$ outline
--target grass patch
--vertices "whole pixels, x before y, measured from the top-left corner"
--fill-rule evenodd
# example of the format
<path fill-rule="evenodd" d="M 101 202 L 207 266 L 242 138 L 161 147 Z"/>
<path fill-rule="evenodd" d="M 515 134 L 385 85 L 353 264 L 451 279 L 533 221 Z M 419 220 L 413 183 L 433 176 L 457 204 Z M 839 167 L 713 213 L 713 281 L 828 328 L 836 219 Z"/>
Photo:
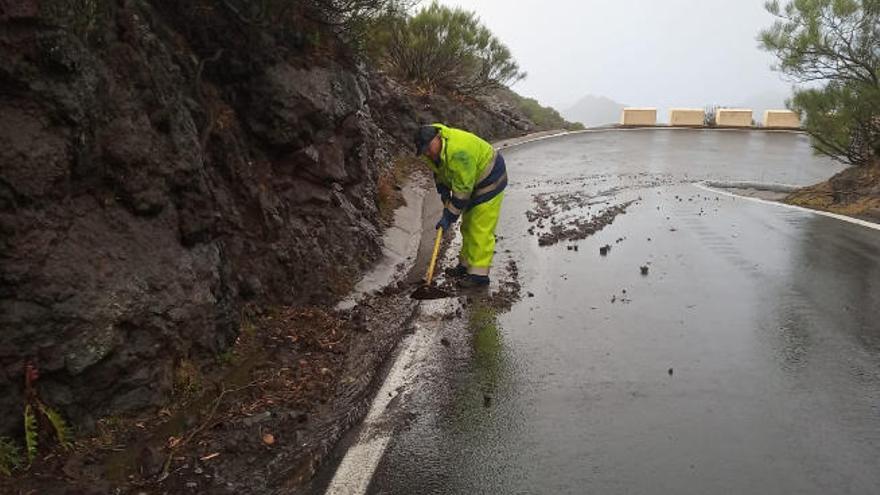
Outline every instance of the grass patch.
<path fill-rule="evenodd" d="M 131 427 L 132 420 L 126 420 L 119 416 L 111 416 L 99 419 L 96 423 L 96 435 L 92 440 L 95 446 L 99 449 L 111 449 L 116 447 L 121 441 L 122 433 Z"/>
<path fill-rule="evenodd" d="M 23 463 L 22 455 L 17 445 L 10 439 L 6 437 L 0 437 L 0 473 L 4 476 L 11 476 L 13 471 L 21 467 Z"/>
<path fill-rule="evenodd" d="M 198 366 L 191 359 L 181 359 L 177 364 L 174 370 L 173 387 L 173 395 L 176 399 L 185 401 L 199 395 L 202 391 L 204 387 L 204 379 Z"/>

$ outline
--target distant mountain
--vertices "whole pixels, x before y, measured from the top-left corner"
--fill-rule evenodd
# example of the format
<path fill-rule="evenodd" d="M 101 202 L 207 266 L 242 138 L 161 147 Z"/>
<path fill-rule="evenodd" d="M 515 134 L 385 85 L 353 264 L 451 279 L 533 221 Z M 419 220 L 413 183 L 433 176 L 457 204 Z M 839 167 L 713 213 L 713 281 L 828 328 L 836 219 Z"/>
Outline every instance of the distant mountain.
<path fill-rule="evenodd" d="M 565 120 L 555 108 L 548 106 L 544 106 L 537 100 L 533 98 L 525 97 L 508 88 L 502 88 L 495 92 L 497 97 L 519 111 L 523 115 L 534 124 L 532 131 L 540 131 L 566 129 L 567 130 L 579 130 L 584 128 L 581 124 Z"/>
<path fill-rule="evenodd" d="M 615 124 L 620 122 L 621 112 L 625 105 L 601 96 L 587 95 L 570 107 L 560 112 L 564 118 L 570 121 L 580 122 L 589 127 L 594 127 L 609 124 Z"/>

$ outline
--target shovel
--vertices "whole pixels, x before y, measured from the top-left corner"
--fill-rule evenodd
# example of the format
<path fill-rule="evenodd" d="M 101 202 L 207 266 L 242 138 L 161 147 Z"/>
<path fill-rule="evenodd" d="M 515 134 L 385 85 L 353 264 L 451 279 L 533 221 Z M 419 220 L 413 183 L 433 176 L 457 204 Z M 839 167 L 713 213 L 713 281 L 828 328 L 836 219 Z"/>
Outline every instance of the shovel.
<path fill-rule="evenodd" d="M 437 231 L 431 259 L 426 276 L 426 283 L 414 291 L 411 297 L 417 300 L 430 300 L 450 297 L 452 296 L 441 288 L 432 286 L 432 282 L 435 268 L 443 233 L 443 229 L 441 226 Z"/>

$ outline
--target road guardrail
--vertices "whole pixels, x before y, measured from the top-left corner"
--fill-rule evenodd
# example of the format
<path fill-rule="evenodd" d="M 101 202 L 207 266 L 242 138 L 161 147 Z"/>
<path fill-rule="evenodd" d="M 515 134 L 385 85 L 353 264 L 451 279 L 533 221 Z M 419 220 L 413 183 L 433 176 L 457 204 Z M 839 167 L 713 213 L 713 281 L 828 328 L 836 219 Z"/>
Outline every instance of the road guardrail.
<path fill-rule="evenodd" d="M 763 125 L 757 125 L 753 119 L 754 110 L 746 108 L 719 108 L 715 110 L 713 127 L 730 128 L 762 128 L 784 130 L 796 130 L 801 128 L 800 116 L 793 111 L 781 109 L 765 111 Z M 670 108 L 669 113 L 669 124 L 657 124 L 657 109 L 650 107 L 641 108 L 624 108 L 621 113 L 620 125 L 624 127 L 650 127 L 657 126 L 682 127 L 707 127 L 706 111 L 698 108 Z"/>

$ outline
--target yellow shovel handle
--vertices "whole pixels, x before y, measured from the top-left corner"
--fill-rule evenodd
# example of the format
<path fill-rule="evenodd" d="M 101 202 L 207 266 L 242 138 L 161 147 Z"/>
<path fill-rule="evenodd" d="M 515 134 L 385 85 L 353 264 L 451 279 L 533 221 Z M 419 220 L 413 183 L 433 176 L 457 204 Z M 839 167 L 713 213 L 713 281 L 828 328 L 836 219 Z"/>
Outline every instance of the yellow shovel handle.
<path fill-rule="evenodd" d="M 437 233 L 434 245 L 431 260 L 428 269 L 426 277 L 426 285 L 431 285 L 433 277 L 441 242 L 443 232 L 443 228 L 441 227 L 437 229 Z"/>

